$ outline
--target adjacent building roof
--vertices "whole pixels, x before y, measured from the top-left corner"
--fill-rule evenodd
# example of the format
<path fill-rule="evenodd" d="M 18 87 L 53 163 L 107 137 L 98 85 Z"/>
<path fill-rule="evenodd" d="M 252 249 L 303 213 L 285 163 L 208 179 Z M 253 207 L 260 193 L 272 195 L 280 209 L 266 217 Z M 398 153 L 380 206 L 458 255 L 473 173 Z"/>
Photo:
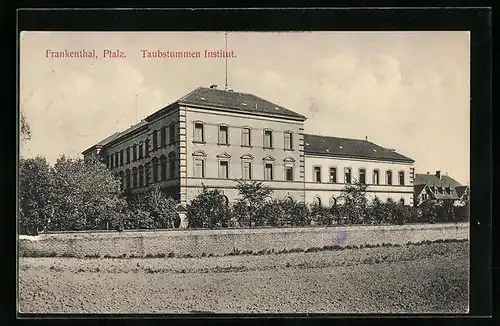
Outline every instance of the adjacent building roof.
<path fill-rule="evenodd" d="M 252 114 L 263 115 L 278 116 L 290 118 L 303 121 L 307 119 L 305 116 L 290 110 L 252 94 L 231 91 L 221 90 L 214 88 L 199 87 L 185 96 L 178 100 L 179 104 L 218 108 L 228 110 L 239 111 Z"/>
<path fill-rule="evenodd" d="M 455 189 L 456 192 L 458 197 L 461 198 L 465 194 L 468 187 L 469 186 L 456 186 Z"/>
<path fill-rule="evenodd" d="M 304 137 L 304 150 L 305 154 L 312 154 L 326 156 L 337 156 L 381 160 L 385 160 L 414 163 L 414 160 L 392 150 L 385 148 L 366 140 L 352 139 L 329 136 L 324 136 L 305 134 Z"/>
<path fill-rule="evenodd" d="M 439 186 L 443 186 L 441 185 L 455 187 L 462 185 L 459 182 L 454 179 L 450 177 L 445 175 L 441 175 L 439 179 L 435 174 L 416 174 L 415 176 L 414 185 L 425 184 L 429 184 Z"/>
<path fill-rule="evenodd" d="M 96 144 L 92 146 L 83 152 L 84 153 L 85 153 L 96 147 L 103 147 L 123 136 L 130 133 L 135 130 L 145 125 L 147 125 L 147 121 L 141 120 L 140 122 L 132 126 L 121 132 L 117 132 L 107 137 Z"/>

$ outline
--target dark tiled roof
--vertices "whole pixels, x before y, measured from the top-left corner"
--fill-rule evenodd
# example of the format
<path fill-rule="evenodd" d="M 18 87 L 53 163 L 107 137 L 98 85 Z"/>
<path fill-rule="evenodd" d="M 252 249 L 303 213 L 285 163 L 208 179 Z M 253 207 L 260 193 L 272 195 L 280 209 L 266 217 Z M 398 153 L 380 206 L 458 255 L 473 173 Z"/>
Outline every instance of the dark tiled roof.
<path fill-rule="evenodd" d="M 140 122 L 136 124 L 121 132 L 117 132 L 106 138 L 89 148 L 82 153 L 84 153 L 88 152 L 91 149 L 97 146 L 103 147 L 112 142 L 120 137 L 129 133 L 147 124 L 147 122 L 143 120 L 140 121 Z"/>
<path fill-rule="evenodd" d="M 456 192 L 458 197 L 461 198 L 464 194 L 466 191 L 468 187 L 469 186 L 456 186 L 455 189 Z"/>
<path fill-rule="evenodd" d="M 436 186 L 445 185 L 445 186 L 449 185 L 454 188 L 454 187 L 461 186 L 461 184 L 457 181 L 450 177 L 445 175 L 441 175 L 441 179 L 440 179 L 434 174 L 416 174 L 415 177 L 414 183 L 415 185 L 420 184 L 431 184 L 431 185 L 435 184 Z"/>
<path fill-rule="evenodd" d="M 274 103 L 268 101 L 252 94 L 201 87 L 200 87 L 178 100 L 179 104 L 214 107 L 217 108 L 234 110 L 254 114 L 286 117 L 305 121 L 306 117 L 293 111 L 287 109 Z"/>
<path fill-rule="evenodd" d="M 421 184 L 417 185 L 414 185 L 414 193 L 416 196 L 420 195 L 422 191 L 426 186 L 425 184 Z"/>
<path fill-rule="evenodd" d="M 415 162 L 412 159 L 391 150 L 387 149 L 368 141 L 364 140 L 353 139 L 305 134 L 304 137 L 304 150 L 306 154 L 313 154 L 329 156 L 339 156 L 354 157 L 372 159 L 397 161 L 406 162 Z"/>

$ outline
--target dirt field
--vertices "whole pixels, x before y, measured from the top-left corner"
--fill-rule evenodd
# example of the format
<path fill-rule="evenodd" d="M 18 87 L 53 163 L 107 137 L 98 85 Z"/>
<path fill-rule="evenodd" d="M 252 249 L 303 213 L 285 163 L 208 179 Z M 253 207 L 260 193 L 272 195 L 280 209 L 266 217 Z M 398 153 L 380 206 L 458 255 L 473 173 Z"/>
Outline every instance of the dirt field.
<path fill-rule="evenodd" d="M 21 312 L 42 313 L 181 313 L 200 312 L 233 313 L 291 313 L 295 312 L 314 313 L 422 313 L 443 312 L 466 313 L 468 308 L 468 242 L 453 242 L 400 246 L 281 254 L 192 258 L 120 259 L 32 258 L 21 258 L 19 269 L 19 308 Z"/>

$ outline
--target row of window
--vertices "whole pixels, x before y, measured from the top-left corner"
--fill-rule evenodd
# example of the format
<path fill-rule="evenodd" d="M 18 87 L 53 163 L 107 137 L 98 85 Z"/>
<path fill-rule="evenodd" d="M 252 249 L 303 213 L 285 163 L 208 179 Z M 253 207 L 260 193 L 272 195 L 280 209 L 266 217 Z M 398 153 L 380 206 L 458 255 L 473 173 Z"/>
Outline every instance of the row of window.
<path fill-rule="evenodd" d="M 152 183 L 175 179 L 177 178 L 177 159 L 172 155 L 168 158 L 163 154 L 159 159 L 155 157 L 150 162 L 143 165 L 122 171 L 116 174 L 121 180 L 121 189 L 137 188 L 138 187 L 147 186 Z"/>
<path fill-rule="evenodd" d="M 315 166 L 313 169 L 313 182 L 321 183 L 322 169 L 320 166 Z M 352 169 L 347 167 L 348 168 L 344 168 L 344 183 L 349 184 L 353 182 Z M 331 167 L 329 173 L 329 183 L 337 183 L 337 167 Z M 378 169 L 374 169 L 372 175 L 372 185 L 380 185 L 380 172 Z M 362 184 L 366 184 L 367 180 L 366 169 L 363 168 L 359 169 L 358 180 Z M 393 176 L 391 170 L 387 170 L 385 174 L 386 185 L 393 185 Z M 399 171 L 398 175 L 399 179 L 399 185 L 405 186 L 405 175 L 404 171 Z"/>
<path fill-rule="evenodd" d="M 152 149 L 149 137 L 143 143 L 142 141 L 112 154 L 108 154 L 106 163 L 109 168 L 116 168 L 135 161 L 150 157 L 151 150 L 154 151 L 167 146 L 175 142 L 176 136 L 176 126 L 173 122 L 168 126 L 163 126 L 158 130 L 154 130 L 152 134 Z"/>
<path fill-rule="evenodd" d="M 194 122 L 194 134 L 193 141 L 196 143 L 205 143 L 205 124 L 202 122 Z M 218 125 L 218 145 L 230 145 L 229 132 L 229 127 L 226 125 Z M 241 146 L 245 147 L 249 147 L 253 146 L 252 132 L 251 128 L 247 127 L 243 127 L 241 130 Z M 271 149 L 274 148 L 274 142 L 273 131 L 269 129 L 265 129 L 263 135 L 263 147 Z M 289 131 L 284 131 L 284 150 L 293 150 L 293 133 Z"/>

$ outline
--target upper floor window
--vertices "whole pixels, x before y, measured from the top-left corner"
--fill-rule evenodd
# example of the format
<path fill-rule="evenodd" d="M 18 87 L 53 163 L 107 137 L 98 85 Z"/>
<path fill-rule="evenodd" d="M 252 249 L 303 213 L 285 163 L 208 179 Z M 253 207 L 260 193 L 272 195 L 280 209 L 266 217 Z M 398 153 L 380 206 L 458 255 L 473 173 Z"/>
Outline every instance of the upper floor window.
<path fill-rule="evenodd" d="M 359 183 L 364 184 L 366 183 L 366 170 L 364 169 L 360 169 L 359 172 Z"/>
<path fill-rule="evenodd" d="M 161 181 L 165 181 L 167 178 L 167 159 L 165 155 L 161 155 L 160 158 L 160 177 Z"/>
<path fill-rule="evenodd" d="M 153 170 L 153 178 L 152 178 L 154 183 L 157 182 L 158 182 L 159 171 L 158 160 L 155 156 L 152 160 Z"/>
<path fill-rule="evenodd" d="M 108 155 L 108 166 L 109 168 L 113 168 L 113 155 Z"/>
<path fill-rule="evenodd" d="M 137 146 L 135 143 L 132 148 L 132 154 L 133 158 L 132 159 L 134 163 L 137 159 Z"/>
<path fill-rule="evenodd" d="M 264 142 L 263 147 L 266 148 L 272 148 L 273 146 L 273 139 L 272 131 L 270 130 L 264 130 Z"/>
<path fill-rule="evenodd" d="M 321 167 L 317 166 L 313 168 L 313 181 L 316 182 L 321 182 Z"/>
<path fill-rule="evenodd" d="M 123 150 L 124 149 L 120 150 L 120 166 L 123 166 L 124 164 L 124 154 Z"/>
<path fill-rule="evenodd" d="M 142 187 L 144 184 L 144 168 L 141 164 L 141 166 L 139 166 L 138 171 L 138 183 L 139 187 Z"/>
<path fill-rule="evenodd" d="M 119 153 L 117 153 L 119 152 L 115 153 L 115 167 L 118 167 L 119 165 Z"/>
<path fill-rule="evenodd" d="M 228 179 L 229 177 L 229 161 L 225 160 L 220 160 L 219 163 L 219 178 L 224 179 Z"/>
<path fill-rule="evenodd" d="M 284 135 L 284 149 L 288 150 L 292 150 L 293 148 L 293 142 L 292 133 L 290 132 L 285 132 Z"/>
<path fill-rule="evenodd" d="M 129 164 L 130 162 L 130 147 L 127 147 L 126 152 L 126 163 Z"/>
<path fill-rule="evenodd" d="M 150 146 L 150 142 L 149 138 L 145 140 L 145 157 L 150 157 L 150 150 L 151 152 Z"/>
<path fill-rule="evenodd" d="M 250 128 L 242 128 L 242 146 L 251 146 L 251 133 Z"/>
<path fill-rule="evenodd" d="M 226 145 L 229 143 L 228 134 L 228 127 L 224 125 L 220 125 L 219 128 L 219 141 L 218 139 L 219 144 L 223 144 Z"/>
<path fill-rule="evenodd" d="M 169 143 L 172 144 L 175 142 L 176 133 L 175 128 L 175 124 L 173 123 L 172 122 L 169 126 Z"/>
<path fill-rule="evenodd" d="M 204 142 L 204 124 L 202 123 L 195 123 L 194 126 L 194 141 L 197 142 Z"/>
<path fill-rule="evenodd" d="M 248 161 L 243 161 L 242 164 L 242 178 L 246 180 L 248 180 L 252 179 L 252 162 Z"/>
<path fill-rule="evenodd" d="M 138 152 L 139 150 L 138 157 L 140 159 L 144 158 L 143 157 L 143 146 L 142 141 L 140 144 L 139 142 Z"/>
<path fill-rule="evenodd" d="M 346 168 L 344 169 L 345 183 L 350 184 L 352 181 L 352 177 L 351 168 Z"/>
<path fill-rule="evenodd" d="M 273 164 L 271 163 L 265 163 L 264 170 L 264 179 L 267 180 L 273 180 Z"/>
<path fill-rule="evenodd" d="M 157 150 L 158 148 L 158 132 L 159 131 L 155 130 L 153 132 L 153 150 Z"/>
<path fill-rule="evenodd" d="M 404 186 L 405 184 L 405 178 L 404 171 L 400 171 L 399 174 L 399 185 L 400 185 Z"/>
<path fill-rule="evenodd" d="M 294 179 L 294 169 L 292 164 L 285 164 L 285 181 L 293 181 Z"/>
<path fill-rule="evenodd" d="M 161 129 L 161 133 L 160 137 L 161 141 L 160 140 L 161 144 L 161 147 L 165 147 L 166 145 L 166 141 L 167 143 L 166 138 L 167 138 L 166 135 L 166 130 L 165 126 L 162 126 Z"/>
<path fill-rule="evenodd" d="M 379 183 L 379 170 L 374 170 L 373 173 L 373 184 L 375 185 L 379 185 L 380 181 Z"/>
<path fill-rule="evenodd" d="M 194 161 L 194 177 L 197 178 L 204 178 L 205 176 L 205 170 L 204 166 L 205 164 L 205 160 L 200 158 L 195 158 Z"/>
<path fill-rule="evenodd" d="M 330 170 L 330 183 L 337 183 L 337 168 L 335 167 L 331 167 Z"/>
<path fill-rule="evenodd" d="M 387 171 L 386 172 L 386 181 L 387 185 L 392 185 L 392 172 L 393 171 L 389 170 Z"/>

